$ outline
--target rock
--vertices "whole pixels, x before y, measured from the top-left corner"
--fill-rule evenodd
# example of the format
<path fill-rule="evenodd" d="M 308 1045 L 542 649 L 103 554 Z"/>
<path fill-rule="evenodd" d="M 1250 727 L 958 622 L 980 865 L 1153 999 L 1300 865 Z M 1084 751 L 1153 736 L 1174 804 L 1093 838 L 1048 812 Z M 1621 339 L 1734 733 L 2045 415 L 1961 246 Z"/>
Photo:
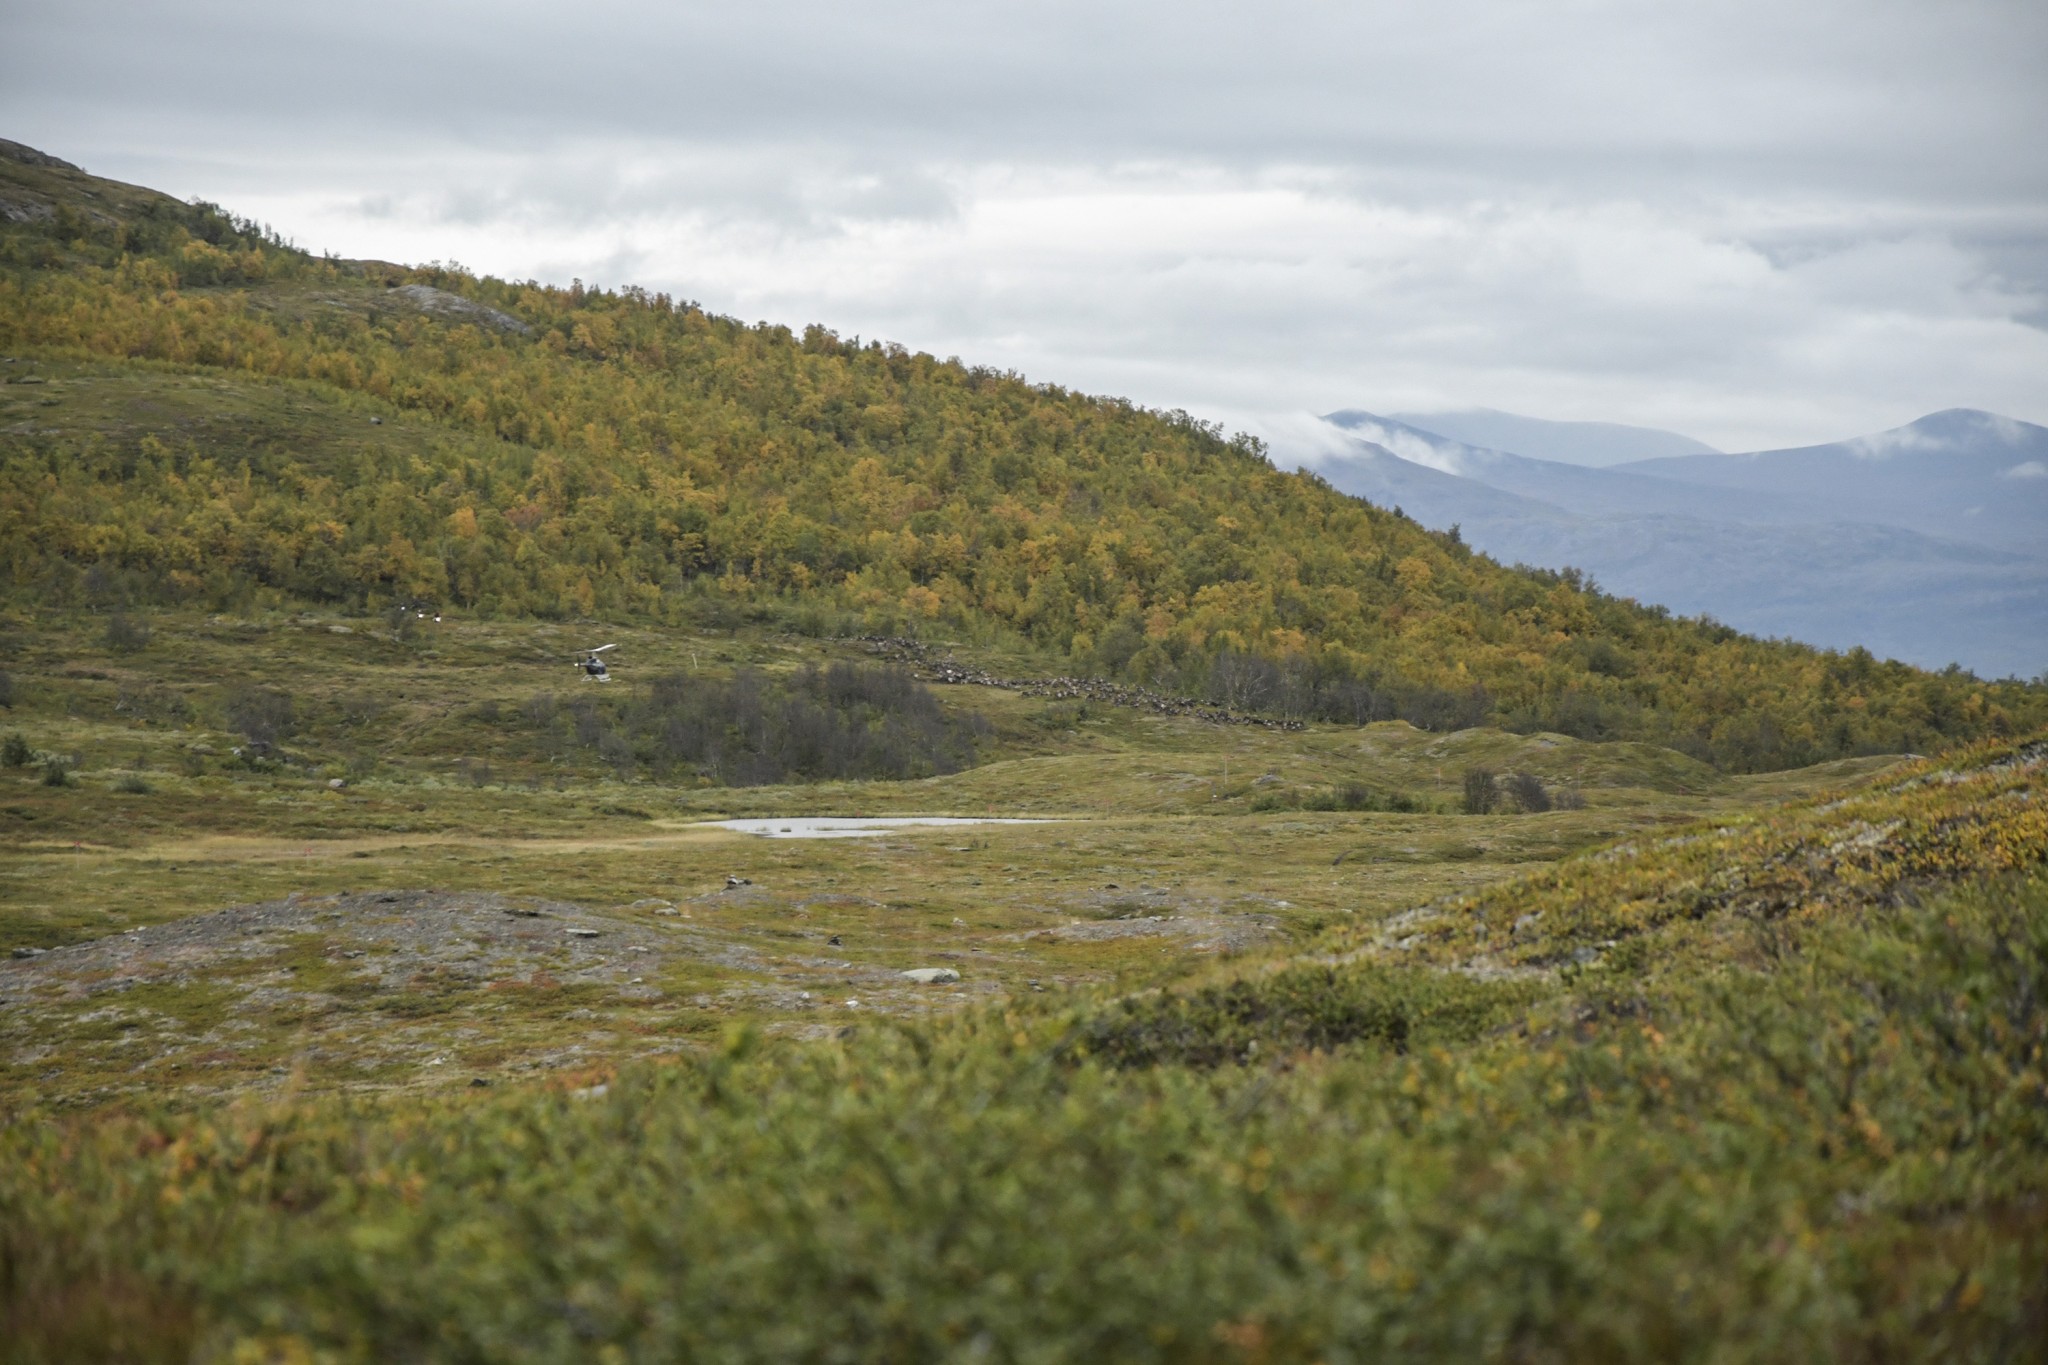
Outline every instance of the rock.
<path fill-rule="evenodd" d="M 26 145 L 6 139 L 0 139 L 0 159 L 11 160 L 25 165 L 75 171 L 81 170 L 78 166 Z"/>
<path fill-rule="evenodd" d="M 506 313 L 456 294 L 423 284 L 410 284 L 391 290 L 393 295 L 404 298 L 428 314 L 455 320 L 480 323 L 503 331 L 526 335 L 533 330 L 528 324 Z"/>
<path fill-rule="evenodd" d="M 15 959 L 27 959 L 42 955 L 48 950 L 42 948 L 25 946 L 13 948 L 11 956 Z"/>
<path fill-rule="evenodd" d="M 600 936 L 600 931 L 595 929 L 587 928 L 572 927 L 565 930 L 568 935 L 581 938 L 594 938 Z"/>
<path fill-rule="evenodd" d="M 960 973 L 952 968 L 938 967 L 924 967 L 905 971 L 899 974 L 909 980 L 922 984 L 940 984 L 960 981 Z"/>
<path fill-rule="evenodd" d="M 487 1088 L 493 1084 L 489 1079 L 482 1077 L 474 1077 L 469 1083 L 470 1088 Z"/>
<path fill-rule="evenodd" d="M 828 939 L 828 946 L 843 946 L 841 937 L 835 934 Z"/>
<path fill-rule="evenodd" d="M 1543 917 L 1540 911 L 1520 916 L 1514 922 L 1511 929 L 1511 935 L 1518 937 L 1533 930 Z"/>
<path fill-rule="evenodd" d="M 745 878 L 734 875 L 728 875 L 726 879 L 725 884 L 728 889 L 751 885 L 750 879 Z"/>
<path fill-rule="evenodd" d="M 345 779 L 339 778 L 331 778 L 326 784 L 329 789 L 337 791 L 344 789 L 346 785 Z"/>

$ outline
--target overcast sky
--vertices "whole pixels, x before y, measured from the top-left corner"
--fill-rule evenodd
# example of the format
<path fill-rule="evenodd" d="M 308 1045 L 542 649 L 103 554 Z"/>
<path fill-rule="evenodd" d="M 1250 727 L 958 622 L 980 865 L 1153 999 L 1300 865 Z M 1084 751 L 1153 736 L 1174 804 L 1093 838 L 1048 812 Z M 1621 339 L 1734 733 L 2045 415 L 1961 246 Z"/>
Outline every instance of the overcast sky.
<path fill-rule="evenodd" d="M 1837 439 L 1965 405 L 2048 424 L 2048 5 L 2038 0 L 1339 0 L 1037 2 L 586 0 L 582 3 L 10 0 L 0 52 L 0 132 L 113 177 L 220 202 L 318 250 L 410 262 L 446 260 L 513 278 L 647 285 L 740 317 L 828 327 L 1260 429 L 1286 440 L 1299 412 L 1473 407 L 1670 427 L 1731 450 Z"/>

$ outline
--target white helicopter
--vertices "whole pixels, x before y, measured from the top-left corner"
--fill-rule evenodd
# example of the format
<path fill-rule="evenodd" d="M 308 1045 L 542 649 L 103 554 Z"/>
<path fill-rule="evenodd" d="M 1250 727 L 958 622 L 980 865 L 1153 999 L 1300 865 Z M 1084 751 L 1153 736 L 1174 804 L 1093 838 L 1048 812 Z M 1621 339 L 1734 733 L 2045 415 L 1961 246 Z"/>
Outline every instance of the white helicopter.
<path fill-rule="evenodd" d="M 606 651 L 619 647 L 614 643 L 587 650 L 580 651 L 575 662 L 589 680 L 601 683 L 608 682 L 610 678 L 606 663 L 600 656 Z"/>

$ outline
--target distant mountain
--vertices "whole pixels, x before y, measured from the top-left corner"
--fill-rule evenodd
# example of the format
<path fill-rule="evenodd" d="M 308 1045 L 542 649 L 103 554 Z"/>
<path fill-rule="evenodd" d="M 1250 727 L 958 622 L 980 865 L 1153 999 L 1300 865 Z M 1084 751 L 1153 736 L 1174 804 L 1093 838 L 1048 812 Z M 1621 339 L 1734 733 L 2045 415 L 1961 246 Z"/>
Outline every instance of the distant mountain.
<path fill-rule="evenodd" d="M 1623 516 L 1679 513 L 1749 522 L 1830 520 L 1825 504 L 1781 497 L 1765 498 L 1745 489 L 1701 488 L 1627 470 L 1600 469 L 1469 445 L 1396 420 L 1356 410 L 1330 413 L 1323 419 L 1353 437 L 1373 443 L 1410 462 L 1481 483 L 1491 488 L 1550 503 L 1578 514 Z"/>
<path fill-rule="evenodd" d="M 2031 555 L 2048 555 L 2048 428 L 1981 411 L 1954 409 L 1932 414 L 1900 428 L 1835 444 L 1741 454 L 1701 454 L 1631 462 L 1616 470 L 1721 491 L 1833 507 L 1837 519 L 1880 522 Z"/>
<path fill-rule="evenodd" d="M 1631 461 L 1719 453 L 1716 448 L 1678 433 L 1605 422 L 1552 421 L 1482 408 L 1451 412 L 1391 413 L 1392 420 L 1468 445 L 1512 452 L 1530 457 L 1592 467 L 1604 467 Z"/>
<path fill-rule="evenodd" d="M 1877 653 L 1934 668 L 1956 661 L 1982 674 L 2032 676 L 2048 668 L 2048 556 L 1978 538 L 1936 536 L 1900 523 L 1849 516 L 1842 505 L 1886 511 L 1881 500 L 1835 498 L 1817 486 L 1759 490 L 1738 483 L 1688 482 L 1647 472 L 1676 464 L 1717 474 L 1758 469 L 1751 457 L 1710 455 L 1597 470 L 1466 445 L 1397 420 L 1352 410 L 1325 419 L 1350 439 L 1346 452 L 1317 461 L 1316 471 L 1342 491 L 1397 507 L 1433 529 L 1457 525 L 1467 542 L 1504 562 L 1583 569 L 1607 589 L 1688 614 L 1704 613 L 1747 631 L 1839 648 L 1861 644 Z M 2047 479 L 1977 470 L 1958 479 L 1996 478 L 2031 489 Z"/>

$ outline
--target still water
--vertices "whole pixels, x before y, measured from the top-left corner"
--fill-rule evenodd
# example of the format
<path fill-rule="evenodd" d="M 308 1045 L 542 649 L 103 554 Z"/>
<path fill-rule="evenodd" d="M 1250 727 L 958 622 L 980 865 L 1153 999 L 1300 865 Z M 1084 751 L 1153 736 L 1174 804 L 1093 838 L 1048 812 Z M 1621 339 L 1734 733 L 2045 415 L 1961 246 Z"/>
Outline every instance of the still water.
<path fill-rule="evenodd" d="M 704 826 L 775 838 L 851 838 L 880 836 L 903 828 L 1004 824 L 1050 823 L 1054 821 L 1021 818 L 909 816 L 905 817 L 799 817 L 734 819 L 704 822 Z"/>

